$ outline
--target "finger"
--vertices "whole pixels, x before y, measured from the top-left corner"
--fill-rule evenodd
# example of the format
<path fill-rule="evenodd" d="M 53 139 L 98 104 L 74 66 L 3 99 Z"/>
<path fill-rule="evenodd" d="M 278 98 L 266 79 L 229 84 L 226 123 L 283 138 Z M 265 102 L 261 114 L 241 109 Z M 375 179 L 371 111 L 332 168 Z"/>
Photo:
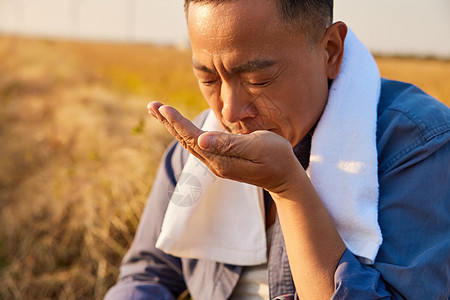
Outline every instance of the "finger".
<path fill-rule="evenodd" d="M 193 138 L 197 139 L 199 135 L 204 132 L 195 125 L 181 114 L 174 108 L 170 106 L 164 105 L 158 109 L 159 111 L 181 136 L 187 140 Z"/>
<path fill-rule="evenodd" d="M 186 148 L 190 148 L 189 147 L 184 139 L 173 126 L 173 124 L 167 120 L 167 118 L 162 114 L 161 113 L 160 109 L 165 105 L 159 102 L 155 101 L 148 103 L 147 108 L 150 114 L 161 122 L 172 135 Z"/>
<path fill-rule="evenodd" d="M 208 159 L 212 155 L 205 155 L 207 153 L 198 147 L 197 142 L 198 135 L 204 132 L 197 127 L 190 121 L 182 116 L 176 109 L 158 102 L 151 102 L 147 107 L 150 113 L 163 123 L 168 130 L 180 143 L 184 147 L 192 154 L 202 161 L 208 168 L 212 169 L 211 165 Z"/>
<path fill-rule="evenodd" d="M 158 115 L 160 114 L 158 110 L 163 104 L 159 102 L 155 101 L 153 101 L 149 103 L 148 102 L 147 109 L 149 113 L 150 114 L 157 119 L 159 119 Z"/>
<path fill-rule="evenodd" d="M 198 146 L 197 142 L 198 136 L 204 132 L 195 125 L 189 120 L 181 115 L 177 110 L 170 106 L 164 105 L 159 108 L 159 111 L 161 114 L 178 134 L 183 140 L 180 141 L 185 148 L 189 147 L 195 150 L 201 150 Z"/>
<path fill-rule="evenodd" d="M 228 161 L 223 161 L 223 157 L 222 155 L 206 151 L 198 146 L 198 136 L 205 132 L 197 127 L 190 121 L 182 116 L 176 109 L 158 102 L 152 102 L 147 105 L 149 113 L 163 123 L 168 130 L 180 143 L 186 149 L 200 160 L 216 175 L 222 177 L 222 173 L 217 170 L 223 170 L 224 168 L 223 164 Z"/>
<path fill-rule="evenodd" d="M 147 106 L 148 112 L 154 117 L 161 122 L 172 135 L 178 140 L 182 139 L 182 138 L 178 133 L 162 114 L 160 113 L 159 108 L 163 106 L 163 104 L 159 102 L 155 101 L 154 102 L 150 102 Z"/>

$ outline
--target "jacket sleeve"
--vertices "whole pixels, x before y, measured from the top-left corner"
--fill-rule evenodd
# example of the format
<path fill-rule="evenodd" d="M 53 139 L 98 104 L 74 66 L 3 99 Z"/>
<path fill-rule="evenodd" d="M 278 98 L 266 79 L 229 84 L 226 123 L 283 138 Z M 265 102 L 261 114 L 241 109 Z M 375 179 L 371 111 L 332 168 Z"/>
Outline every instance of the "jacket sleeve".
<path fill-rule="evenodd" d="M 449 299 L 450 292 L 450 210 L 450 118 L 447 110 L 447 117 L 441 117 L 435 110 L 433 121 L 428 122 L 411 111 L 393 106 L 385 112 L 379 120 L 379 126 L 386 128 L 379 137 L 379 222 L 383 236 L 383 243 L 380 248 L 374 264 L 370 266 L 360 264 L 358 259 L 348 249 L 342 257 L 335 274 L 335 283 L 336 291 L 333 299 Z M 426 111 L 427 107 L 421 106 L 421 111 Z M 439 110 L 443 115 L 445 110 Z M 434 122 L 436 126 L 430 126 Z"/>
<path fill-rule="evenodd" d="M 169 200 L 169 192 L 175 188 L 175 174 L 181 173 L 183 157 L 187 155 L 179 143 L 173 143 L 166 151 L 162 159 L 161 164 L 139 223 L 133 243 L 124 258 L 121 266 L 119 280 L 108 292 L 105 297 L 106 300 L 147 299 L 170 300 L 174 299 L 186 289 L 180 259 L 169 255 L 154 247 L 160 232 L 162 223 Z"/>

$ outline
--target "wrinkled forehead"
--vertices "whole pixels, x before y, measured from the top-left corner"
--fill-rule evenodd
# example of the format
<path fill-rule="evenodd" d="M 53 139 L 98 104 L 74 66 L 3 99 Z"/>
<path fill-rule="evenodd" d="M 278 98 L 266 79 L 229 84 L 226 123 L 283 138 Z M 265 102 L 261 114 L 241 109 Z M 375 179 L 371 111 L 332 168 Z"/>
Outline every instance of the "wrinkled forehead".
<path fill-rule="evenodd" d="M 273 46 L 278 43 L 282 43 L 289 37 L 287 26 L 279 17 L 275 1 L 259 0 L 237 0 L 228 2 L 214 3 L 203 2 L 197 3 L 191 3 L 188 12 L 188 29 L 193 49 L 200 46 L 205 49 L 211 49 L 211 51 L 230 50 L 226 48 L 262 47 Z"/>

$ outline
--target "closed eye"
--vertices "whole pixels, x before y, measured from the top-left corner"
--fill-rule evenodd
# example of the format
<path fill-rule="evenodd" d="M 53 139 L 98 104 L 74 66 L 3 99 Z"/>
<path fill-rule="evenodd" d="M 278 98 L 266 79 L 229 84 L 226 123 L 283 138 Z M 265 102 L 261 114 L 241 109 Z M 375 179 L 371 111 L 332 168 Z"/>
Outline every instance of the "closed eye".
<path fill-rule="evenodd" d="M 250 82 L 251 85 L 258 86 L 264 86 L 269 84 L 270 82 L 268 81 L 266 82 Z"/>
<path fill-rule="evenodd" d="M 248 85 L 254 87 L 264 87 L 269 85 L 273 82 L 272 81 L 268 81 L 252 82 L 250 81 L 246 83 Z"/>
<path fill-rule="evenodd" d="M 202 85 L 209 86 L 210 86 L 218 82 L 218 80 L 210 80 L 202 81 L 202 80 L 200 81 Z"/>

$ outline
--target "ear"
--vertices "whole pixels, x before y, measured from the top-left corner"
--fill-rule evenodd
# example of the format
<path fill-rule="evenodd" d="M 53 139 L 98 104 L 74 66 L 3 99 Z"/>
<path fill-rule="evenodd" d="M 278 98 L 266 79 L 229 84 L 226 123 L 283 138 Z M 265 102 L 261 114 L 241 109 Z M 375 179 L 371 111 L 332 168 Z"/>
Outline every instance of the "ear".
<path fill-rule="evenodd" d="M 323 41 L 323 45 L 326 52 L 326 59 L 327 75 L 328 79 L 335 79 L 339 73 L 343 57 L 344 49 L 344 43 L 347 33 L 347 27 L 345 23 L 341 22 L 336 22 L 329 27 L 326 32 Z"/>

